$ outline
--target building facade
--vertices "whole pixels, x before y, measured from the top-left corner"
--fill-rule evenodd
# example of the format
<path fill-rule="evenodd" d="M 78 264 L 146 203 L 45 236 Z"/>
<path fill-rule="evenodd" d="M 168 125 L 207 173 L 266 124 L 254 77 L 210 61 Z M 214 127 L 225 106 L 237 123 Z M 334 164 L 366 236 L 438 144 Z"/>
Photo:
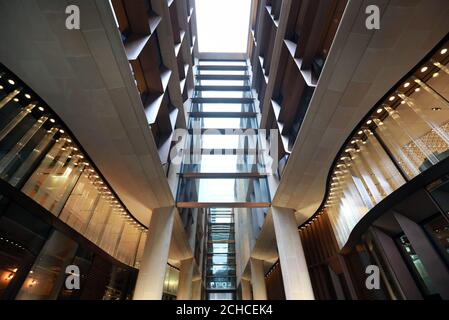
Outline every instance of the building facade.
<path fill-rule="evenodd" d="M 252 0 L 247 49 L 245 53 L 211 53 L 198 51 L 197 8 L 194 0 L 73 0 L 81 15 L 81 29 L 66 29 L 66 2 L 33 0 L 28 3 L 0 0 L 0 113 L 0 299 L 33 300 L 173 300 L 370 300 L 449 299 L 449 203 L 448 199 L 449 151 L 449 7 L 444 0 L 425 1 L 277 0 Z M 368 5 L 376 5 L 381 13 L 379 30 L 367 28 Z"/>

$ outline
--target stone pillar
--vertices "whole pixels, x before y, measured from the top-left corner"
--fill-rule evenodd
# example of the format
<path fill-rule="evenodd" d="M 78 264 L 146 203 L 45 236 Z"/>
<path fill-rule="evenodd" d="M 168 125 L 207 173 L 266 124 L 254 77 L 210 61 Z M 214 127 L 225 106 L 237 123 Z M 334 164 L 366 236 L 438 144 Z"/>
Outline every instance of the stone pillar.
<path fill-rule="evenodd" d="M 192 300 L 192 278 L 193 274 L 194 262 L 193 258 L 189 258 L 181 261 L 181 263 L 177 293 L 177 300 Z"/>
<path fill-rule="evenodd" d="M 394 216 L 410 242 L 412 246 L 422 262 L 427 272 L 432 280 L 432 284 L 444 300 L 445 299 L 449 299 L 449 271 L 429 240 L 422 229 L 417 223 L 398 213 L 394 213 Z"/>
<path fill-rule="evenodd" d="M 242 296 L 242 300 L 252 300 L 251 286 L 250 281 L 242 278 L 241 281 Z"/>
<path fill-rule="evenodd" d="M 314 295 L 313 290 L 304 253 L 295 218 L 294 210 L 290 209 L 276 207 L 272 207 L 273 222 L 275 231 L 277 246 L 278 249 L 283 280 L 286 300 L 314 300 Z"/>
<path fill-rule="evenodd" d="M 166 207 L 153 210 L 143 255 L 133 298 L 135 300 L 159 300 L 162 298 L 164 281 L 166 270 L 174 221 L 175 207 Z"/>
<path fill-rule="evenodd" d="M 253 299 L 256 300 L 267 300 L 267 294 L 265 281 L 264 276 L 263 260 L 256 259 L 252 258 L 250 258 L 251 270 L 251 281 L 253 292 Z"/>
<path fill-rule="evenodd" d="M 192 300 L 201 300 L 202 279 L 197 279 L 192 282 Z"/>

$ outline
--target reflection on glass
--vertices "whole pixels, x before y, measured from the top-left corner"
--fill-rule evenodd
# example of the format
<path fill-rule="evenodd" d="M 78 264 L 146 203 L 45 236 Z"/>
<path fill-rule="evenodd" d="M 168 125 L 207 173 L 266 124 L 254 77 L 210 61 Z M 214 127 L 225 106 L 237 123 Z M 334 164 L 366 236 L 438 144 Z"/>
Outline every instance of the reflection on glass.
<path fill-rule="evenodd" d="M 371 128 L 364 126 L 346 147 L 336 167 L 333 175 L 326 207 L 340 247 L 344 246 L 353 228 L 367 212 L 386 197 L 405 183 L 404 175 L 410 180 L 447 157 L 449 153 L 449 104 L 446 99 L 449 95 L 449 69 L 437 64 L 441 71 L 426 81 L 413 77 L 406 83 L 409 88 L 412 82 L 416 87 L 405 90 L 405 84 L 393 95 L 388 98 L 388 104 L 384 104 L 377 110 L 375 116 L 365 123 Z M 443 207 L 449 207 L 441 191 L 434 190 L 434 195 Z M 387 154 L 387 150 L 397 164 L 396 167 Z"/>
<path fill-rule="evenodd" d="M 389 194 L 401 186 L 405 181 L 400 174 L 374 135 L 367 131 L 367 138 L 365 141 L 359 140 L 354 141 L 353 148 L 348 151 L 351 156 L 351 162 L 348 158 L 338 165 L 336 173 L 332 179 L 331 188 L 327 210 L 336 235 L 340 245 L 343 246 L 353 228 L 363 217 L 369 210 L 383 199 Z"/>
<path fill-rule="evenodd" d="M 40 253 L 28 276 L 24 282 L 22 287 L 16 297 L 17 300 L 55 300 L 58 296 L 62 286 L 64 285 L 66 277 L 65 270 L 66 266 L 70 265 L 75 255 L 77 248 L 77 244 L 73 241 L 58 231 L 54 231 L 51 236 L 47 241 Z"/>
<path fill-rule="evenodd" d="M 62 208 L 83 169 L 84 165 L 78 163 L 79 158 L 75 151 L 73 146 L 71 146 L 67 143 L 67 139 L 60 139 L 52 148 L 24 186 L 22 191 L 55 215 L 59 215 Z"/>
<path fill-rule="evenodd" d="M 419 280 L 423 289 L 428 296 L 437 294 L 437 291 L 433 288 L 432 280 L 428 274 L 422 262 L 409 241 L 407 237 L 403 234 L 398 240 L 400 246 L 409 263 L 412 267 L 413 271 Z"/>
<path fill-rule="evenodd" d="M 445 260 L 449 263 L 449 223 L 442 215 L 438 214 L 438 215 L 424 226 L 426 231 L 429 235 L 435 245 L 441 253 Z"/>
<path fill-rule="evenodd" d="M 172 296 L 176 296 L 179 280 L 179 271 L 174 268 L 170 266 L 167 266 L 164 282 L 163 289 L 164 294 L 167 294 Z"/>

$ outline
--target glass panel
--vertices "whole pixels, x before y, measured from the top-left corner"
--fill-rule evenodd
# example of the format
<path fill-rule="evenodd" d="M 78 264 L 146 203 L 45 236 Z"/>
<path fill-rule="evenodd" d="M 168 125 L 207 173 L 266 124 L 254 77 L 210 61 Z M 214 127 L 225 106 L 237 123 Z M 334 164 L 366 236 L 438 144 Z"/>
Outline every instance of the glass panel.
<path fill-rule="evenodd" d="M 420 173 L 448 156 L 449 142 L 449 104 L 435 91 L 427 84 L 417 79 L 415 80 L 420 87 L 410 95 L 399 94 L 401 104 L 394 110 L 389 107 L 384 108 L 388 111 L 389 115 L 385 120 L 384 124 L 378 123 L 380 125 L 377 131 L 382 139 L 394 155 L 408 176 L 412 178 Z M 445 87 L 449 85 L 448 77 L 444 76 L 438 76 L 428 81 L 436 88 Z"/>
<path fill-rule="evenodd" d="M 79 232 L 83 234 L 101 198 L 100 194 L 90 179 L 88 173 L 84 172 L 81 176 L 76 185 L 67 202 L 60 215 L 60 219 Z"/>
<path fill-rule="evenodd" d="M 439 215 L 433 219 L 429 222 L 424 225 L 425 230 L 430 236 L 433 242 L 447 262 L 449 263 L 449 223 L 443 216 Z"/>
<path fill-rule="evenodd" d="M 199 63 L 199 65 L 204 66 L 247 66 L 246 61 L 242 60 L 241 61 L 237 60 L 220 61 L 214 60 L 200 60 Z"/>
<path fill-rule="evenodd" d="M 231 173 L 266 172 L 263 164 L 257 162 L 257 156 L 247 155 L 224 155 L 220 154 L 210 155 L 193 155 L 189 154 L 184 157 L 182 172 L 185 173 L 189 172 L 202 173 Z"/>
<path fill-rule="evenodd" d="M 192 112 L 254 112 L 254 108 L 253 104 L 233 103 L 194 103 L 192 106 Z"/>
<path fill-rule="evenodd" d="M 113 211 L 110 215 L 108 220 L 101 240 L 100 245 L 103 249 L 111 255 L 114 255 L 117 248 L 119 238 L 123 230 L 124 224 L 124 217 L 117 212 Z"/>
<path fill-rule="evenodd" d="M 201 128 L 206 129 L 257 129 L 257 123 L 256 118 L 199 118 L 195 118 L 191 117 L 190 120 L 190 128 L 197 129 Z M 217 147 L 217 143 L 215 143 L 214 147 Z"/>
<path fill-rule="evenodd" d="M 256 148 L 258 141 L 258 136 L 254 130 L 249 130 L 248 134 L 208 134 L 210 133 L 199 135 L 201 134 L 192 134 L 191 147 L 195 149 L 214 149 L 218 150 L 225 149 L 240 149 L 245 142 L 249 145 L 249 148 Z"/>
<path fill-rule="evenodd" d="M 138 269 L 140 266 L 147 238 L 147 232 L 145 231 L 146 232 L 142 232 L 139 242 L 138 249 L 137 248 L 136 258 L 135 262 L 134 267 Z"/>
<path fill-rule="evenodd" d="M 112 211 L 112 208 L 109 202 L 105 198 L 100 198 L 96 206 L 93 214 L 89 222 L 85 235 L 88 239 L 97 244 L 99 244 L 102 235 L 109 217 Z"/>
<path fill-rule="evenodd" d="M 116 258 L 124 263 L 132 266 L 135 262 L 136 254 L 140 238 L 141 232 L 138 228 L 134 223 L 126 222 L 118 247 L 117 251 Z"/>
<path fill-rule="evenodd" d="M 248 80 L 216 80 L 202 79 L 198 79 L 197 81 L 197 85 L 204 86 L 244 86 L 248 85 Z"/>
<path fill-rule="evenodd" d="M 22 189 L 22 191 L 55 215 L 59 215 L 62 208 L 70 194 L 75 184 L 83 169 L 84 165 L 77 164 L 79 159 L 76 153 L 76 149 L 68 144 L 65 139 L 59 139 L 59 141 L 54 145 Z"/>
<path fill-rule="evenodd" d="M 228 266 L 216 265 L 212 265 L 214 266 L 210 266 L 207 270 L 207 276 L 222 277 L 231 276 L 235 276 L 236 270 L 235 266 Z"/>
<path fill-rule="evenodd" d="M 224 90 L 216 91 L 208 90 L 206 91 L 195 91 L 194 98 L 251 98 L 252 96 L 251 91 L 230 91 Z"/>
<path fill-rule="evenodd" d="M 366 130 L 366 140 L 354 140 L 351 148 L 346 149 L 352 158 L 346 157 L 337 167 L 336 175 L 332 178 L 331 189 L 327 210 L 340 246 L 344 245 L 352 229 L 369 210 L 392 192 L 405 183 L 405 181 L 373 134 Z"/>
<path fill-rule="evenodd" d="M 179 271 L 170 266 L 167 266 L 164 282 L 163 289 L 163 293 L 171 295 L 176 297 L 179 280 Z"/>
<path fill-rule="evenodd" d="M 43 248 L 18 294 L 16 300 L 54 300 L 58 297 L 60 289 L 64 284 L 66 277 L 65 270 L 66 266 L 71 264 L 77 249 L 77 244 L 73 241 L 58 231 L 54 231 L 49 239 L 46 243 Z"/>
<path fill-rule="evenodd" d="M 235 253 L 235 247 L 233 243 L 210 243 L 208 246 L 208 253 Z"/>
<path fill-rule="evenodd" d="M 198 70 L 198 73 L 202 75 L 246 75 L 248 74 L 246 70 Z"/>
<path fill-rule="evenodd" d="M 270 200 L 268 186 L 266 178 L 231 178 L 217 179 L 195 178 L 181 178 L 180 187 L 178 197 L 178 201 L 183 202 L 223 203 L 242 202 L 269 202 Z"/>
<path fill-rule="evenodd" d="M 437 291 L 433 288 L 432 280 L 428 274 L 422 262 L 409 241 L 407 237 L 403 234 L 398 240 L 399 245 L 407 259 L 409 263 L 412 267 L 412 269 L 416 276 L 418 278 L 422 288 L 424 289 L 426 295 L 437 295 Z"/>
<path fill-rule="evenodd" d="M 216 277 L 208 279 L 207 280 L 207 284 L 206 284 L 208 289 L 235 289 L 235 278 L 233 277 Z"/>

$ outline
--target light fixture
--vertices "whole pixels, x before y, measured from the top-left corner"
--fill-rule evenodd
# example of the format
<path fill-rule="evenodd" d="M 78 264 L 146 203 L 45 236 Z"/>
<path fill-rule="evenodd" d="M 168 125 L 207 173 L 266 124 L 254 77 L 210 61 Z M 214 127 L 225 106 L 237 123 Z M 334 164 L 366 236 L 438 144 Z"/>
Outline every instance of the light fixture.
<path fill-rule="evenodd" d="M 428 67 L 426 66 L 420 69 L 422 70 L 419 70 L 423 73 L 427 71 L 428 69 Z"/>
<path fill-rule="evenodd" d="M 15 102 L 19 102 L 19 99 L 18 98 L 14 98 L 13 101 Z"/>
<path fill-rule="evenodd" d="M 0 86 L 0 90 L 3 90 L 4 88 L 1 84 Z"/>
<path fill-rule="evenodd" d="M 358 132 L 359 135 L 363 134 L 363 131 L 361 130 L 359 131 Z"/>
<path fill-rule="evenodd" d="M 377 111 L 378 114 L 382 113 L 383 109 L 381 108 L 380 107 Z"/>
<path fill-rule="evenodd" d="M 439 111 L 442 109 L 439 107 L 434 107 L 430 110 L 435 111 Z"/>
<path fill-rule="evenodd" d="M 38 110 L 42 112 L 44 111 L 44 109 L 41 105 L 39 108 L 38 106 Z"/>
<path fill-rule="evenodd" d="M 370 125 L 372 122 L 372 120 L 369 120 L 365 123 L 368 125 Z"/>
<path fill-rule="evenodd" d="M 31 99 L 31 96 L 29 94 L 25 94 L 25 96 L 27 99 Z"/>
<path fill-rule="evenodd" d="M 395 100 L 396 97 L 395 96 L 391 96 L 389 99 L 389 101 L 391 101 Z"/>
<path fill-rule="evenodd" d="M 50 121 L 51 123 L 55 123 L 56 122 L 55 119 L 51 118 Z"/>
<path fill-rule="evenodd" d="M 62 134 L 66 132 L 62 129 L 58 130 L 61 132 L 59 133 L 63 133 Z"/>
<path fill-rule="evenodd" d="M 418 92 L 422 90 L 420 88 L 416 88 L 415 91 L 416 92 Z"/>
<path fill-rule="evenodd" d="M 443 48 L 440 52 L 440 54 L 444 55 L 445 54 L 447 53 L 448 49 L 447 48 Z"/>
<path fill-rule="evenodd" d="M 434 78 L 439 76 L 439 74 L 440 73 L 437 72 L 433 73 L 432 77 L 434 77 Z"/>
<path fill-rule="evenodd" d="M 402 102 L 401 100 L 401 104 L 405 104 L 406 103 L 404 99 Z"/>
<path fill-rule="evenodd" d="M 9 84 L 13 85 L 16 83 L 11 79 L 9 79 L 8 82 Z"/>
<path fill-rule="evenodd" d="M 406 82 L 403 86 L 405 87 L 403 88 L 408 88 L 410 86 L 410 82 Z"/>

